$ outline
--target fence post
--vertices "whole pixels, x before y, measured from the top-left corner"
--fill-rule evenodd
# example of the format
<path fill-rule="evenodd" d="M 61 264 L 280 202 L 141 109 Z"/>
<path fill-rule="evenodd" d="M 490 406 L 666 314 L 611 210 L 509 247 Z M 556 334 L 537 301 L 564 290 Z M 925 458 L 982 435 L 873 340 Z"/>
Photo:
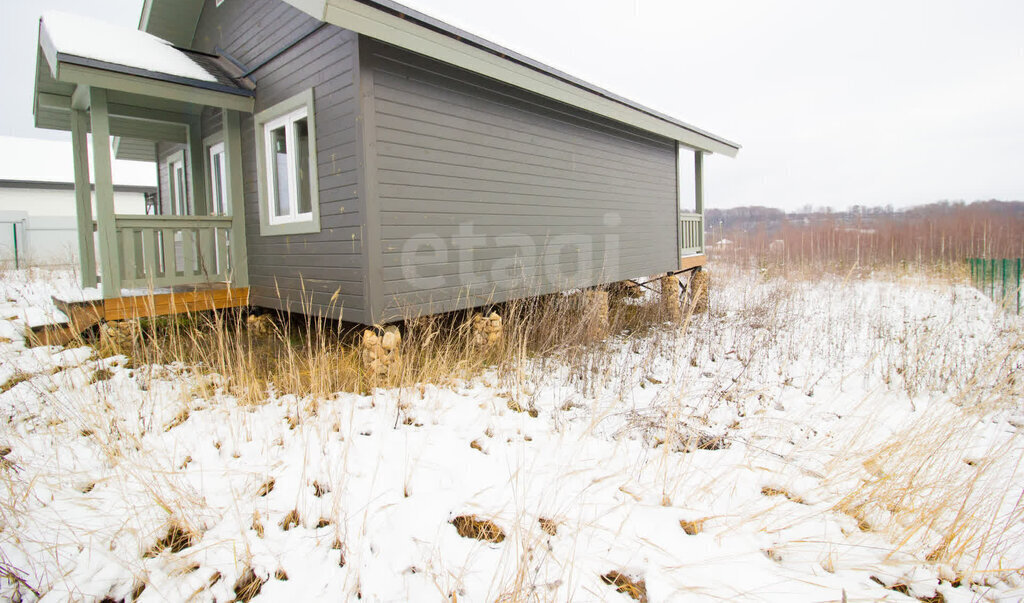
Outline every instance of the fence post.
<path fill-rule="evenodd" d="M 1001 298 L 1001 304 L 1005 311 L 1008 294 L 1006 288 L 1006 268 L 1009 261 L 1005 258 L 1001 260 L 1002 285 Z"/>
<path fill-rule="evenodd" d="M 1017 314 L 1020 315 L 1021 305 L 1021 277 L 1022 259 L 1017 257 L 1016 264 L 1016 281 L 1017 285 L 1016 288 L 1017 296 Z"/>

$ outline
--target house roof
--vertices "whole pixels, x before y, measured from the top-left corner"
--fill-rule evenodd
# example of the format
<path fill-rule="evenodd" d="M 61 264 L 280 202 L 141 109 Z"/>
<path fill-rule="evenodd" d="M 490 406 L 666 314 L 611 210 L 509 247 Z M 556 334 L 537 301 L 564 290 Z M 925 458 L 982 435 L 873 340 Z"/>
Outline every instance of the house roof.
<path fill-rule="evenodd" d="M 11 184 L 21 183 L 28 184 L 52 184 L 63 185 L 74 184 L 74 175 L 72 158 L 72 146 L 70 141 L 56 141 L 14 137 L 0 136 L 0 182 Z M 155 190 L 157 184 L 155 163 L 115 160 L 113 164 L 113 180 L 115 187 L 129 187 L 150 189 Z M 90 165 L 92 160 L 90 147 Z"/>
<path fill-rule="evenodd" d="M 87 17 L 55 11 L 46 11 L 40 20 L 39 45 L 55 77 L 62 63 L 114 72 L 251 97 L 251 91 L 238 85 L 225 70 L 215 56 L 173 46 L 168 42 L 146 32 L 109 24 Z"/>
<path fill-rule="evenodd" d="M 85 17 L 50 11 L 40 19 L 33 112 L 36 128 L 70 130 L 72 109 L 86 106 L 90 100 L 80 93 L 93 87 L 106 90 L 111 135 L 130 140 L 185 142 L 185 126 L 198 112 L 198 107 L 209 106 L 251 112 L 255 103 L 251 82 L 233 77 L 237 70 L 220 57 L 177 47 L 150 34 L 135 29 L 110 25 Z M 128 154 L 137 159 L 151 156 L 148 152 Z"/>
<path fill-rule="evenodd" d="M 738 153 L 740 145 L 584 81 L 497 44 L 391 0 L 283 0 L 320 20 L 399 46 L 586 110 L 678 141 L 685 146 L 732 157 Z M 202 8 L 201 0 L 145 0 L 140 28 L 186 45 L 192 41 Z"/>
<path fill-rule="evenodd" d="M 47 11 L 42 14 L 40 31 L 41 43 L 46 50 L 48 45 L 53 52 L 184 78 L 216 83 L 217 78 L 185 53 L 163 40 L 146 32 L 113 25 L 87 17 L 55 11 Z"/>

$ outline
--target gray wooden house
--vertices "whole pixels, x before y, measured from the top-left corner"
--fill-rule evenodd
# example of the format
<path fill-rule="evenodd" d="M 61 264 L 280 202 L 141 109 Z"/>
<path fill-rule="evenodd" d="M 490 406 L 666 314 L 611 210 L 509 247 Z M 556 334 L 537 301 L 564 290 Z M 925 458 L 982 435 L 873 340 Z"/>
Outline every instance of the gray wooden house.
<path fill-rule="evenodd" d="M 97 287 L 107 319 L 141 312 L 130 300 L 142 289 L 156 290 L 164 309 L 242 304 L 319 313 L 363 324 L 387 322 L 418 313 L 448 311 L 521 297 L 693 268 L 703 263 L 702 167 L 704 154 L 736 155 L 739 145 L 620 97 L 389 0 L 145 0 L 139 31 L 115 32 L 59 14 L 45 14 L 40 24 L 34 108 L 36 127 L 72 131 L 77 182 L 85 187 L 77 205 L 83 287 Z M 122 216 L 113 212 L 110 167 L 111 157 L 157 160 L 159 200 L 152 216 Z M 679 169 L 694 170 L 695 190 L 680 191 Z M 90 168 L 96 184 L 96 216 L 86 202 Z M 87 131 L 92 133 L 93 166 L 86 160 Z M 93 251 L 92 236 L 98 237 L 98 262 Z"/>

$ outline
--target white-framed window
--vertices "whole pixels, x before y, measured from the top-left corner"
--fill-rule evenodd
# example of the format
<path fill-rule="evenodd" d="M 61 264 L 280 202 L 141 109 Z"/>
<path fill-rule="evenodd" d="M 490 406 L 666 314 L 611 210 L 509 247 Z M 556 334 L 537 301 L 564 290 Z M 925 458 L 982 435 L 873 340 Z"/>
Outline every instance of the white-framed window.
<path fill-rule="evenodd" d="M 273 225 L 294 222 L 312 221 L 311 186 L 309 175 L 309 132 L 307 111 L 304 107 L 267 123 L 264 127 L 264 138 L 266 147 L 267 183 L 269 210 L 269 222 Z"/>
<path fill-rule="evenodd" d="M 175 215 L 186 215 L 190 214 L 190 201 L 188 193 L 188 181 L 183 151 L 179 151 L 170 157 L 168 161 L 168 184 L 170 207 L 171 213 Z"/>
<path fill-rule="evenodd" d="M 218 142 L 208 147 L 208 170 L 210 189 L 210 207 L 212 215 L 229 215 L 230 209 L 228 202 L 225 156 L 223 142 Z"/>
<path fill-rule="evenodd" d="M 265 236 L 320 232 L 318 187 L 313 90 L 310 89 L 255 115 L 261 233 Z"/>

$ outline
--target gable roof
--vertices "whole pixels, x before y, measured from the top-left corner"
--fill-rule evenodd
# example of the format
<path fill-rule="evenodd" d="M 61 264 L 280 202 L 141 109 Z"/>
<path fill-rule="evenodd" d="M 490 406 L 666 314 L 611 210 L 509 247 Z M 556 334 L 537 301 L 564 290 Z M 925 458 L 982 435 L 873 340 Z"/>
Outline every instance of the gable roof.
<path fill-rule="evenodd" d="M 620 96 L 398 3 L 393 0 L 282 0 L 320 20 L 404 48 L 629 125 L 672 139 L 697 150 L 734 157 L 740 149 L 740 145 Z M 190 44 L 202 9 L 202 0 L 145 0 L 140 28 L 174 41 L 187 39 Z"/>
<path fill-rule="evenodd" d="M 216 83 L 217 78 L 182 51 L 162 39 L 143 31 L 132 30 L 87 17 L 56 11 L 45 11 L 41 18 L 40 43 L 51 65 L 56 64 L 55 55 L 64 54 L 119 65 L 131 68 L 163 73 L 183 78 Z"/>

